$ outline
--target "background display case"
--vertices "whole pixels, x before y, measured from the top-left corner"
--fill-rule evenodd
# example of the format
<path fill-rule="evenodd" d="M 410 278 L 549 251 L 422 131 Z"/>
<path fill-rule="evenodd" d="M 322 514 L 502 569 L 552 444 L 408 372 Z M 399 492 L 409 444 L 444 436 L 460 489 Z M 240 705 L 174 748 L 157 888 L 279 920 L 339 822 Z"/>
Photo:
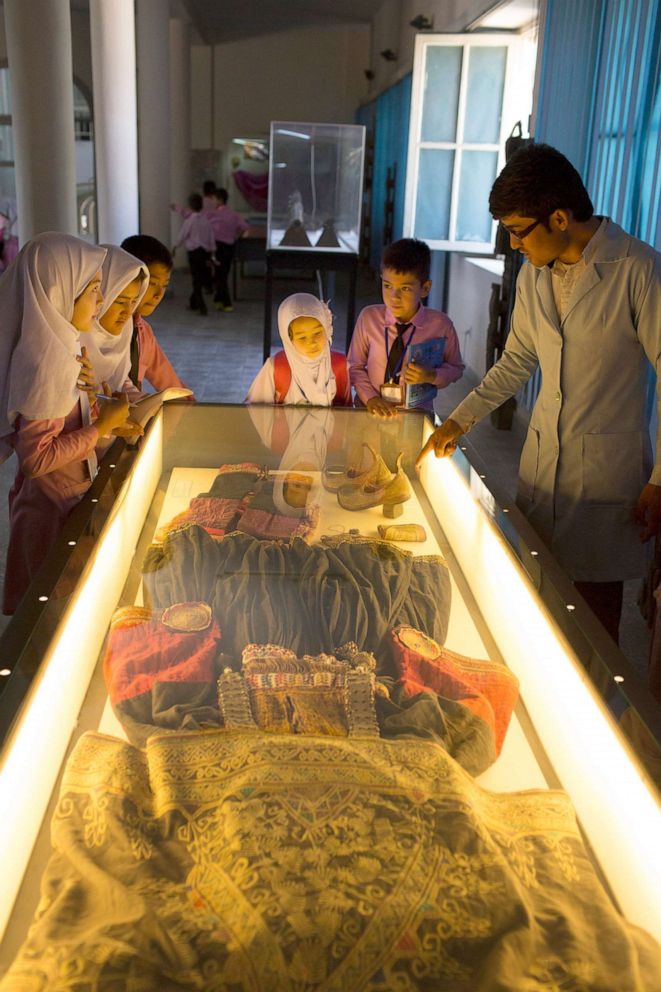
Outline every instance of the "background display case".
<path fill-rule="evenodd" d="M 364 126 L 290 122 L 272 122 L 270 140 L 267 250 L 277 249 L 358 254 L 361 216 L 365 134 Z"/>
<path fill-rule="evenodd" d="M 444 557 L 451 593 L 444 647 L 466 656 L 503 662 L 520 681 L 520 696 L 500 756 L 476 781 L 496 793 L 530 789 L 567 790 L 591 855 L 613 901 L 628 919 L 661 940 L 661 808 L 657 789 L 618 725 L 625 713 L 651 739 L 661 740 L 659 711 L 515 507 L 492 492 L 484 472 L 469 463 L 466 445 L 450 460 L 427 459 L 417 474 L 414 459 L 432 427 L 427 417 L 411 411 L 381 424 L 359 410 L 168 404 L 135 447 L 116 445 L 91 490 L 71 517 L 55 551 L 32 586 L 2 640 L 3 663 L 12 670 L 0 699 L 0 731 L 4 739 L 0 759 L 0 849 L 12 855 L 2 859 L 0 894 L 0 977 L 14 958 L 36 908 L 41 874 L 49 852 L 49 826 L 64 762 L 85 730 L 127 739 L 109 703 L 99 657 L 116 607 L 144 603 L 142 564 L 155 539 L 163 540 L 163 527 L 188 509 L 196 495 L 209 492 L 222 464 L 260 465 L 290 509 L 281 513 L 298 527 L 305 506 L 319 509 L 305 521 L 311 543 L 342 539 L 379 541 L 379 526 L 405 522 L 423 527 L 424 541 L 394 545 L 415 558 Z M 411 492 L 398 519 L 384 516 L 382 504 L 354 510 L 343 507 L 331 487 L 332 477 L 367 458 L 370 447 L 393 470 L 400 456 Z M 296 494 L 301 475 L 307 488 L 301 502 Z"/>

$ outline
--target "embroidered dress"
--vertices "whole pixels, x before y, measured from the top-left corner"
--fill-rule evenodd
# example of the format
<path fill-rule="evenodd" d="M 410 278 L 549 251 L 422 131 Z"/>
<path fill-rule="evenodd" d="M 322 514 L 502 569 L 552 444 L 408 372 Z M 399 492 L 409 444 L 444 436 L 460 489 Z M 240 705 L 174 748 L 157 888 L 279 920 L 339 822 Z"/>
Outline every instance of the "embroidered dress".
<path fill-rule="evenodd" d="M 41 901 L 28 938 L 0 986 L 1 991 L 48 988 L 52 992 L 185 989 L 200 992 L 262 992 L 279 990 L 393 992 L 500 992 L 504 990 L 610 992 L 647 992 L 661 987 L 660 948 L 646 933 L 624 921 L 604 890 L 587 853 L 568 797 L 559 790 L 498 794 L 481 789 L 438 745 L 421 740 L 387 741 L 349 737 L 311 737 L 222 731 L 151 737 L 144 751 L 99 734 L 84 734 L 67 762 L 51 829 L 54 852 L 44 875 Z"/>

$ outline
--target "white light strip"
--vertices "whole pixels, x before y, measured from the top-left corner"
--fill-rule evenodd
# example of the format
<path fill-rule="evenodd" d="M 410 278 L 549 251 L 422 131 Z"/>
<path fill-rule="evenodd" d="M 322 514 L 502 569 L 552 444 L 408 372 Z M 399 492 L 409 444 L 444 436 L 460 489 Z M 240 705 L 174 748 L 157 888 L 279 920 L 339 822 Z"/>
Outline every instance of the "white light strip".
<path fill-rule="evenodd" d="M 661 806 L 624 746 L 585 672 L 544 611 L 502 536 L 469 492 L 468 485 L 450 459 L 436 459 L 431 454 L 422 465 L 421 479 L 479 608 L 504 658 L 521 682 L 521 696 L 563 787 L 570 795 L 580 821 L 625 915 L 661 941 Z"/>
<path fill-rule="evenodd" d="M 137 541 L 162 472 L 162 413 L 156 420 L 135 462 L 133 471 L 119 492 L 111 516 L 104 526 L 96 548 L 78 584 L 45 658 L 0 755 L 0 849 L 3 853 L 0 887 L 0 937 L 4 932 L 36 839 L 84 700 L 112 614 L 119 599 L 132 562 Z"/>

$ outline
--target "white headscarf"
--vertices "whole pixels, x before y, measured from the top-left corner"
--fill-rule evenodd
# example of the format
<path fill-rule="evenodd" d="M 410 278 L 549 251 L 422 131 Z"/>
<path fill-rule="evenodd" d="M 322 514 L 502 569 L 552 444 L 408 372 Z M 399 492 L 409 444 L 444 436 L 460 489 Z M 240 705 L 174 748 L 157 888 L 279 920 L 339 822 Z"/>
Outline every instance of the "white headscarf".
<path fill-rule="evenodd" d="M 287 403 L 297 403 L 306 402 L 318 406 L 330 406 L 336 393 L 336 382 L 332 369 L 330 351 L 333 333 L 332 322 L 332 314 L 327 304 L 310 293 L 298 293 L 290 296 L 281 303 L 278 312 L 278 326 L 280 335 L 292 375 L 291 385 L 287 395 Z M 312 317 L 318 320 L 323 327 L 326 335 L 327 346 L 318 358 L 307 358 L 297 351 L 289 336 L 289 327 L 292 321 L 301 316 Z"/>
<path fill-rule="evenodd" d="M 82 343 L 86 344 L 88 356 L 93 366 L 98 383 L 107 382 L 113 391 L 120 391 L 128 376 L 131 362 L 130 351 L 133 326 L 132 318 L 129 318 L 119 334 L 114 335 L 105 330 L 98 319 L 94 322 L 92 330 Z M 104 301 L 98 318 L 104 315 L 124 288 L 138 277 L 142 277 L 141 291 L 137 303 L 141 300 L 148 287 L 149 275 L 148 267 L 120 247 L 109 245 L 101 245 L 108 250 L 103 265 L 102 292 Z"/>
<path fill-rule="evenodd" d="M 0 435 L 11 434 L 17 414 L 36 420 L 66 417 L 80 397 L 77 383 L 81 366 L 75 358 L 80 352 L 79 332 L 71 322 L 75 301 L 102 265 L 106 251 L 69 235 L 56 232 L 48 232 L 39 235 L 26 244 L 0 279 Z M 5 447 L 4 458 L 10 453 Z"/>

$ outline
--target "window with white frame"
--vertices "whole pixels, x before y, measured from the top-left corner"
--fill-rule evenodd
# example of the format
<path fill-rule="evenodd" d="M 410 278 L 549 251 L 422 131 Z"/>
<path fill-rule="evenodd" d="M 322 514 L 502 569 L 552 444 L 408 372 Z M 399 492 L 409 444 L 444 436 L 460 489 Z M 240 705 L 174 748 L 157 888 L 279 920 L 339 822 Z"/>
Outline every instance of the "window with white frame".
<path fill-rule="evenodd" d="M 457 35 L 421 34 L 416 37 L 412 89 L 404 225 L 405 235 L 422 239 L 433 249 L 489 253 L 493 251 L 496 226 L 488 210 L 488 195 L 496 175 L 504 163 L 504 142 L 517 122 L 521 120 L 525 134 L 532 103 L 534 64 L 534 47 L 515 34 L 470 33 Z"/>

